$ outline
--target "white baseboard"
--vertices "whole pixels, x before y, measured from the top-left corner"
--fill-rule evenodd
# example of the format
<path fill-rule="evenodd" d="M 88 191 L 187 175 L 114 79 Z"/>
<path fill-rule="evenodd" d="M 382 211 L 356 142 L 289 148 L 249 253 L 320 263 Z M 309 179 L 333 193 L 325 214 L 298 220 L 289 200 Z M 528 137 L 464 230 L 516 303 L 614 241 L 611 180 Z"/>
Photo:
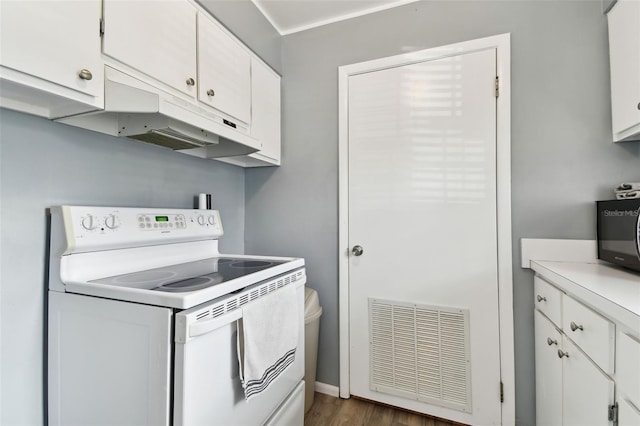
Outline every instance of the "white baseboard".
<path fill-rule="evenodd" d="M 316 381 L 315 386 L 315 390 L 316 392 L 328 395 L 335 397 L 339 397 L 339 388 L 336 386 L 331 385 L 319 382 Z"/>

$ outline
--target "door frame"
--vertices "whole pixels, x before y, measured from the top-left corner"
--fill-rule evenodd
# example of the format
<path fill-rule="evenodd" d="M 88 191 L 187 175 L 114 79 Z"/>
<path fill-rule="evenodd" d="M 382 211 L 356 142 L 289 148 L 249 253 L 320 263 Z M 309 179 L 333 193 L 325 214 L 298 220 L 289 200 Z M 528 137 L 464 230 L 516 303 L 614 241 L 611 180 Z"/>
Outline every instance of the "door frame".
<path fill-rule="evenodd" d="M 359 63 L 339 67 L 339 245 L 338 249 L 339 283 L 339 306 L 340 398 L 350 398 L 350 390 L 349 283 L 349 180 L 348 135 L 349 77 L 354 75 L 489 49 L 496 49 L 496 71 L 499 78 L 499 95 L 497 99 L 496 132 L 497 203 L 498 289 L 500 356 L 500 370 L 504 401 L 501 407 L 502 425 L 515 425 L 515 376 L 514 351 L 513 294 L 512 259 L 511 204 L 511 156 L 510 47 L 510 33 L 502 34 Z M 496 383 L 496 395 L 500 391 Z"/>

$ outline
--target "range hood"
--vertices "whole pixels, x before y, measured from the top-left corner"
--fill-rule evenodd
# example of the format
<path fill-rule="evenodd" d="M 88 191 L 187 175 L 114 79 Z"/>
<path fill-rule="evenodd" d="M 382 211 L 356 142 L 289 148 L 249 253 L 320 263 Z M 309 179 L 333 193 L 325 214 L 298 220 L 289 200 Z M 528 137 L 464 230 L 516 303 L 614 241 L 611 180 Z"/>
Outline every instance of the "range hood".
<path fill-rule="evenodd" d="M 174 96 L 124 73 L 107 66 L 105 70 L 105 106 L 104 110 L 63 117 L 55 121 L 119 137 L 124 137 L 158 145 L 184 153 L 204 158 L 214 158 L 244 155 L 261 150 L 261 143 L 247 134 L 247 130 L 195 104 Z"/>

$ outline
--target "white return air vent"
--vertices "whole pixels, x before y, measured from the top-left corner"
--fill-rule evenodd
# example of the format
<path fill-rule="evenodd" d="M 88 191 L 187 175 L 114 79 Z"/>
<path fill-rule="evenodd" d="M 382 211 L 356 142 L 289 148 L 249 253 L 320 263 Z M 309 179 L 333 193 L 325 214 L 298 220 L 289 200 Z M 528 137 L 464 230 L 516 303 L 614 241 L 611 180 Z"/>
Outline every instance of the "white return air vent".
<path fill-rule="evenodd" d="M 466 412 L 472 412 L 469 339 L 469 311 L 465 309 L 422 305 L 410 303 L 369 298 L 370 374 L 370 386 L 372 390 Z"/>

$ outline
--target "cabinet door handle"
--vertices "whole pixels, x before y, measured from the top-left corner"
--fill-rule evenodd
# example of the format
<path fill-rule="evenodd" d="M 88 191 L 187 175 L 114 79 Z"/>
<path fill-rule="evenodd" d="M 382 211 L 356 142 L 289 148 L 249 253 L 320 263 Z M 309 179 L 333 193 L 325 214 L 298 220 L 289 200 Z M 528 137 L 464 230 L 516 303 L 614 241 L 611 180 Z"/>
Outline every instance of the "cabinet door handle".
<path fill-rule="evenodd" d="M 78 75 L 80 79 L 87 80 L 87 81 L 92 79 L 92 73 L 87 69 L 82 69 L 79 73 Z"/>
<path fill-rule="evenodd" d="M 546 297 L 540 296 L 542 295 L 537 295 L 536 299 L 537 299 L 538 302 L 547 301 Z"/>
<path fill-rule="evenodd" d="M 637 106 L 637 109 L 640 110 L 640 101 Z"/>
<path fill-rule="evenodd" d="M 568 359 L 569 355 L 568 352 L 565 352 L 560 349 L 559 348 L 557 353 L 559 358 L 567 357 Z"/>
<path fill-rule="evenodd" d="M 215 96 L 215 91 L 213 89 L 209 89 L 206 93 L 207 95 L 211 97 Z"/>
<path fill-rule="evenodd" d="M 571 330 L 575 332 L 577 330 L 583 330 L 583 326 L 581 325 L 579 325 L 572 321 L 570 324 L 570 326 Z"/>
<path fill-rule="evenodd" d="M 547 337 L 547 344 L 550 346 L 555 344 L 556 346 L 557 344 L 557 340 L 554 340 L 549 337 L 548 339 Z"/>
<path fill-rule="evenodd" d="M 189 78 L 186 80 L 186 84 L 189 86 L 194 86 L 195 84 L 195 80 L 193 78 Z"/>

